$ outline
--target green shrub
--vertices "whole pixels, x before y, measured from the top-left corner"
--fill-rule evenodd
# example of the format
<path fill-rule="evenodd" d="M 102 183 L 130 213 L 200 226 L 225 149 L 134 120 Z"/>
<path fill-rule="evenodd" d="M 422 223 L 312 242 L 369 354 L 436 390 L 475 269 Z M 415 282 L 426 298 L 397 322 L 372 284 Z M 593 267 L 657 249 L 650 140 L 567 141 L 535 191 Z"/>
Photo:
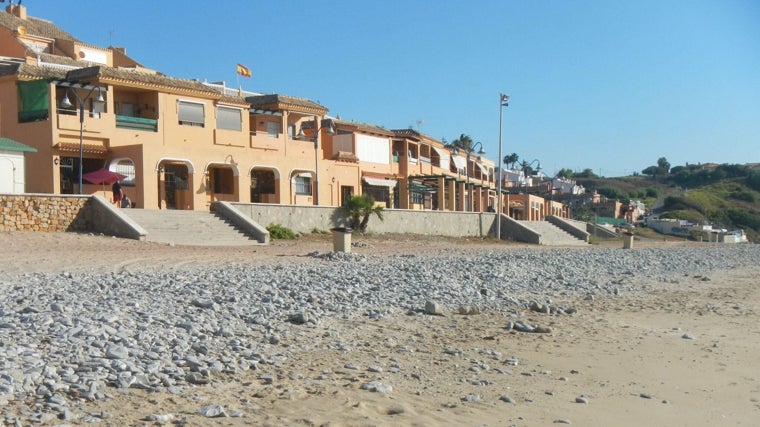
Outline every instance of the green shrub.
<path fill-rule="evenodd" d="M 290 229 L 279 224 L 271 224 L 266 227 L 270 234 L 270 239 L 281 240 L 293 240 L 298 238 L 297 234 Z"/>

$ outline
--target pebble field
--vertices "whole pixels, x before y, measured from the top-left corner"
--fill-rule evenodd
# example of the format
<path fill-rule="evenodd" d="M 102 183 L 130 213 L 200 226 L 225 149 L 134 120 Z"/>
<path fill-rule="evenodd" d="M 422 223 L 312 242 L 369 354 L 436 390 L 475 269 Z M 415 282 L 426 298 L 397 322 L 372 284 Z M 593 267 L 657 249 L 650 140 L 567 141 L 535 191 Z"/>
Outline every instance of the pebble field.
<path fill-rule="evenodd" d="M 54 419 L 74 419 L 78 400 L 103 400 L 116 389 L 138 388 L 160 392 L 181 393 L 188 387 L 210 383 L 216 375 L 258 370 L 264 375 L 285 359 L 323 344 L 316 340 L 299 340 L 287 346 L 280 345 L 284 337 L 307 333 L 314 325 L 329 326 L 330 319 L 379 318 L 391 315 L 425 316 L 427 304 L 441 307 L 444 312 L 467 306 L 508 316 L 533 305 L 606 295 L 613 298 L 643 292 L 661 282 L 670 282 L 682 276 L 756 265 L 760 262 L 760 244 L 637 249 L 627 250 L 593 247 L 581 249 L 509 248 L 502 250 L 453 250 L 427 255 L 371 256 L 371 249 L 364 254 L 314 253 L 302 260 L 251 265 L 233 264 L 209 268 L 171 268 L 98 274 L 77 272 L 0 274 L 0 425 L 14 426 Z"/>

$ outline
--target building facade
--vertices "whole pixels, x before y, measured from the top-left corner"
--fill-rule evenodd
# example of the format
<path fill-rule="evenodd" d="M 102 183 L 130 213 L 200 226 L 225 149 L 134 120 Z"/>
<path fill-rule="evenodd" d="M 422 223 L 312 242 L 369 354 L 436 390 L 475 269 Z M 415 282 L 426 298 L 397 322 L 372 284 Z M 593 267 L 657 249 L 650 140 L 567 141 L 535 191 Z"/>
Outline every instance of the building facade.
<path fill-rule="evenodd" d="M 228 88 L 222 83 L 210 83 L 170 77 L 141 65 L 121 48 L 103 48 L 84 43 L 48 21 L 28 16 L 25 6 L 11 4 L 0 17 L 0 136 L 19 141 L 37 150 L 27 153 L 26 192 L 59 194 L 99 194 L 110 198 L 110 189 L 102 183 L 83 181 L 82 175 L 102 169 L 125 175 L 121 189 L 139 208 L 207 210 L 213 201 L 339 206 L 351 195 L 368 194 L 387 208 L 486 212 L 497 206 L 495 162 L 471 152 L 457 152 L 440 141 L 412 129 L 391 130 L 369 124 L 346 121 L 328 116 L 328 108 L 307 99 L 279 94 L 263 94 Z M 506 196 L 501 204 L 508 213 Z"/>

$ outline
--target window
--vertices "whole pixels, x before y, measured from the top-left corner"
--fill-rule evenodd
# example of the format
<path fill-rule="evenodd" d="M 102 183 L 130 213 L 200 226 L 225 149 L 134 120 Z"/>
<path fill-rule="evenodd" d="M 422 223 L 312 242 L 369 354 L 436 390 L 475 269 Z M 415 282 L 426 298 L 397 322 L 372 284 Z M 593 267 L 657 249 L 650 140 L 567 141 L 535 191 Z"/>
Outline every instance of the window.
<path fill-rule="evenodd" d="M 217 112 L 216 125 L 218 129 L 223 129 L 237 131 L 242 131 L 242 110 L 238 108 L 223 106 L 217 106 Z"/>
<path fill-rule="evenodd" d="M 270 121 L 268 122 L 267 123 L 267 132 L 269 137 L 272 137 L 277 138 L 281 132 L 281 123 L 279 122 Z"/>
<path fill-rule="evenodd" d="M 423 193 L 415 192 L 411 192 L 411 197 L 413 205 L 414 204 L 420 205 L 424 204 L 424 198 L 425 198 Z"/>
<path fill-rule="evenodd" d="M 362 193 L 371 196 L 376 202 L 380 202 L 388 204 L 390 200 L 390 192 L 388 187 L 382 187 L 367 185 L 362 185 Z"/>
<path fill-rule="evenodd" d="M 288 130 L 288 135 L 289 139 L 295 139 L 296 137 L 296 125 L 292 124 L 290 125 L 288 125 L 287 132 Z"/>
<path fill-rule="evenodd" d="M 258 193 L 267 194 L 275 194 L 275 177 L 273 171 L 252 171 L 252 185 L 254 192 Z"/>
<path fill-rule="evenodd" d="M 184 125 L 204 127 L 205 123 L 205 115 L 204 104 L 195 102 L 183 101 L 179 100 L 178 103 L 178 112 L 179 124 Z"/>
<path fill-rule="evenodd" d="M 109 170 L 123 175 L 127 177 L 119 183 L 123 186 L 135 186 L 135 171 L 134 162 L 130 159 L 119 159 L 117 162 L 113 163 L 109 166 Z"/>
<path fill-rule="evenodd" d="M 296 189 L 296 195 L 312 195 L 312 186 L 311 181 L 312 183 L 311 177 L 306 175 L 299 175 L 294 178 L 294 181 Z"/>

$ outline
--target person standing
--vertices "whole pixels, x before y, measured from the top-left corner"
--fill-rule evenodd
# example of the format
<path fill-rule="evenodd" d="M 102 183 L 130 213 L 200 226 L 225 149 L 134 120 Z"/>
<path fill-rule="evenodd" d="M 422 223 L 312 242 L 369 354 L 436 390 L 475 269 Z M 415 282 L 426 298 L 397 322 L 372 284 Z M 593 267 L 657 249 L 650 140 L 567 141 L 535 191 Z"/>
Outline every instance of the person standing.
<path fill-rule="evenodd" d="M 123 194 L 121 186 L 117 180 L 116 182 L 114 182 L 112 187 L 113 197 L 113 203 L 115 203 L 117 207 L 121 206 L 121 201 L 123 197 Z"/>

